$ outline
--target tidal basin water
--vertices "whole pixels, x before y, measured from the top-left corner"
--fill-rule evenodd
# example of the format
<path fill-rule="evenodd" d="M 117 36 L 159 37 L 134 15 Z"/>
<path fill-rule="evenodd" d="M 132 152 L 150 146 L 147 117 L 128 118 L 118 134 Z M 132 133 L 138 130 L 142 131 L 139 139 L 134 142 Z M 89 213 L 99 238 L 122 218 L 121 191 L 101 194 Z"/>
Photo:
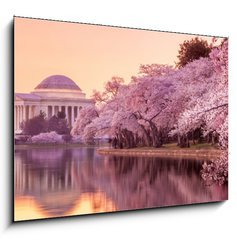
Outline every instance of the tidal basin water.
<path fill-rule="evenodd" d="M 227 199 L 227 186 L 217 186 L 219 185 L 206 186 L 200 176 L 200 171 L 203 160 L 155 158 L 131 157 L 105 156 L 97 154 L 95 147 L 48 147 L 16 146 L 15 152 L 14 169 L 14 221 L 46 218 L 96 213 L 159 207 L 166 206 L 179 205 L 215 201 L 219 201 Z"/>

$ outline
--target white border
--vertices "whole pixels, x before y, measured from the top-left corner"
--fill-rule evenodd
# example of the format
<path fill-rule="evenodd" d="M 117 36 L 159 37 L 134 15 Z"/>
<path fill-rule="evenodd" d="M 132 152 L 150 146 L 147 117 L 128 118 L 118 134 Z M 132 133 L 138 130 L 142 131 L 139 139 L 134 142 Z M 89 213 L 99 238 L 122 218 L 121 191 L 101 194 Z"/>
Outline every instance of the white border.
<path fill-rule="evenodd" d="M 148 239 L 233 239 L 236 235 L 237 185 L 237 149 L 236 145 L 237 127 L 236 109 L 237 97 L 237 76 L 236 72 L 237 56 L 236 12 L 235 1 L 208 1 L 204 0 L 194 1 L 183 0 L 179 1 L 154 1 L 149 0 L 143 1 L 127 1 L 120 0 L 116 1 L 66 0 L 68 1 L 50 0 L 33 1 L 27 0 L 10 0 L 1 2 L 0 11 L 1 20 L 0 29 L 0 51 L 1 55 L 0 62 L 1 69 L 0 74 L 0 96 L 1 132 L 0 151 L 1 155 L 0 164 L 0 239 L 80 239 Z M 26 223 L 13 225 L 9 223 L 9 212 L 11 201 L 9 194 L 11 190 L 9 184 L 9 177 L 10 164 L 9 153 L 11 149 L 9 145 L 9 137 L 10 128 L 9 115 L 11 111 L 9 92 L 10 61 L 9 28 L 13 15 L 36 17 L 102 24 L 109 25 L 173 31 L 198 34 L 229 36 L 229 60 L 230 118 L 230 180 L 229 201 L 221 204 L 211 204 L 169 208 L 99 216 L 72 218 L 57 220 Z"/>

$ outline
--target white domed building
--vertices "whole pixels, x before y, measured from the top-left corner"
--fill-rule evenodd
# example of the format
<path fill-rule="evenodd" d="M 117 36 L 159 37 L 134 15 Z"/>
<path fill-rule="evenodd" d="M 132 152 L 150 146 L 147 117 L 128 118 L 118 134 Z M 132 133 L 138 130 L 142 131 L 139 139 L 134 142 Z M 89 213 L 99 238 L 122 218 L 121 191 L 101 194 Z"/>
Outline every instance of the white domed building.
<path fill-rule="evenodd" d="M 71 79 L 63 75 L 52 75 L 43 80 L 31 93 L 15 93 L 14 100 L 15 104 L 14 111 L 14 126 L 15 132 L 20 132 L 20 125 L 22 122 L 32 118 L 35 116 L 39 115 L 40 111 L 43 111 L 46 115 L 47 118 L 51 118 L 54 114 L 55 115 L 60 111 L 65 112 L 66 116 L 69 126 L 72 126 L 78 115 L 80 109 L 86 106 L 94 104 L 93 100 L 87 99 L 85 93 L 83 93 L 79 86 Z"/>

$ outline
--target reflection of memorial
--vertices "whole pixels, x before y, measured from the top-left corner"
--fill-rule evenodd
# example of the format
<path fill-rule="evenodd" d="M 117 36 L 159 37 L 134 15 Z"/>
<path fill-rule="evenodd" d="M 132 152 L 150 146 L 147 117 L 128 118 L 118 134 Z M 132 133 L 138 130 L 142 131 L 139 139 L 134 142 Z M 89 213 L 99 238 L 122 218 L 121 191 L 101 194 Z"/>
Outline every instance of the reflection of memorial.
<path fill-rule="evenodd" d="M 87 153 L 87 148 L 80 149 L 79 151 L 76 149 L 50 148 L 34 148 L 27 150 L 17 150 L 15 154 L 15 189 L 17 194 L 27 193 L 32 194 L 41 193 L 45 191 L 47 192 L 52 191 L 63 191 L 63 189 L 74 189 L 78 186 L 77 181 L 78 170 L 80 169 L 80 165 L 92 155 Z"/>
<path fill-rule="evenodd" d="M 22 151 L 19 157 L 18 153 L 15 154 L 16 158 L 15 165 L 15 194 L 28 194 L 33 195 L 38 193 L 42 194 L 45 190 L 47 192 L 60 190 L 63 191 L 63 189 L 71 189 L 75 183 L 73 179 L 73 174 L 69 173 L 70 169 L 67 161 L 63 162 L 64 156 L 64 150 L 59 149 L 57 152 L 44 150 L 37 154 L 37 148 L 29 151 Z M 31 161 L 27 161 L 29 158 Z M 26 158 L 27 160 L 22 160 Z"/>
<path fill-rule="evenodd" d="M 169 205 L 187 204 L 192 203 L 221 200 L 226 198 L 227 193 L 226 188 L 217 186 L 206 188 L 201 181 L 199 174 L 201 162 L 193 160 L 175 160 L 149 158 L 145 159 L 130 157 L 103 157 L 96 154 L 93 148 L 72 148 L 70 149 L 36 148 L 25 150 L 16 150 L 15 159 L 15 201 L 29 196 L 36 206 L 45 214 L 51 216 L 58 216 L 73 215 L 104 211 L 124 210 L 155 207 Z"/>
<path fill-rule="evenodd" d="M 32 216 L 31 218 L 43 218 L 58 216 L 85 214 L 96 212 L 114 211 L 116 208 L 110 199 L 108 199 L 103 193 L 86 183 L 91 166 L 84 163 L 89 163 L 88 156 L 93 160 L 94 153 L 85 148 L 79 150 L 75 149 L 46 149 L 33 148 L 35 149 L 23 150 L 16 150 L 15 157 L 15 177 L 14 181 L 15 189 L 15 218 L 19 220 L 28 219 L 25 215 Z M 27 211 L 23 211 L 21 210 L 27 207 Z M 29 209 L 30 205 L 33 209 Z M 29 215 L 29 211 L 31 211 L 31 215 Z"/>

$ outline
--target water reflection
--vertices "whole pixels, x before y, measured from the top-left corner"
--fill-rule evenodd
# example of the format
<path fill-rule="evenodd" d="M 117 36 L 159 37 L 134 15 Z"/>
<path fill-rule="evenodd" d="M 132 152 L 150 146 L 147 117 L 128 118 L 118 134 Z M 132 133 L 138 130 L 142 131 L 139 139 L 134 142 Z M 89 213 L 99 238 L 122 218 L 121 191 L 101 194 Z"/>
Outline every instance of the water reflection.
<path fill-rule="evenodd" d="M 146 208 L 203 202 L 216 201 L 227 199 L 227 187 L 214 185 L 210 187 L 206 187 L 203 183 L 200 177 L 200 168 L 203 161 L 191 160 L 129 157 L 102 156 L 97 154 L 95 148 L 89 147 L 73 148 L 40 148 L 28 147 L 21 149 L 18 147 L 15 152 L 15 176 L 14 180 L 15 188 L 15 220 L 22 220 L 86 214 L 98 212 L 107 212 L 123 210 Z"/>

